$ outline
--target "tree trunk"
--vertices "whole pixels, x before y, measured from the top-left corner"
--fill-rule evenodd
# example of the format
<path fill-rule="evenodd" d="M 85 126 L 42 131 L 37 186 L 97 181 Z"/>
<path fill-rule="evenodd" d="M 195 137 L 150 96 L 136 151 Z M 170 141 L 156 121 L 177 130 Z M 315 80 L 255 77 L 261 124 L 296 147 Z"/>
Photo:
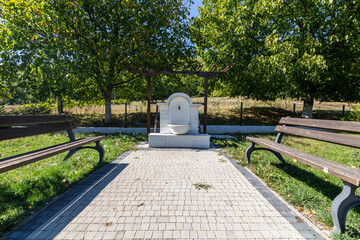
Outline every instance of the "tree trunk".
<path fill-rule="evenodd" d="M 60 97 L 56 97 L 57 105 L 58 113 L 60 116 L 63 112 L 63 105 L 62 98 Z"/>
<path fill-rule="evenodd" d="M 112 113 L 111 112 L 111 91 L 110 94 L 106 94 L 105 99 L 105 124 L 110 124 L 111 122 Z"/>
<path fill-rule="evenodd" d="M 314 98 L 310 97 L 312 98 L 306 99 L 304 99 L 304 103 L 303 107 L 302 116 L 304 118 L 312 118 L 312 113 L 314 102 Z"/>

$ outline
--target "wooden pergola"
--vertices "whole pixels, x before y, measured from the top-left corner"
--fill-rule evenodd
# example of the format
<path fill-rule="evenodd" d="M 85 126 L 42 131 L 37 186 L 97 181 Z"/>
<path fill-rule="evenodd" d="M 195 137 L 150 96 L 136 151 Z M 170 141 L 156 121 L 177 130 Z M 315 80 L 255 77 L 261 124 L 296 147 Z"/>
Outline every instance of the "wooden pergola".
<path fill-rule="evenodd" d="M 207 108 L 208 86 L 208 79 L 223 75 L 232 68 L 232 66 L 228 66 L 218 72 L 215 71 L 217 67 L 216 64 L 212 66 L 209 71 L 201 71 L 203 66 L 199 65 L 195 71 L 187 71 L 185 66 L 182 71 L 162 70 L 137 70 L 129 69 L 129 72 L 138 74 L 142 76 L 146 77 L 147 81 L 147 134 L 151 133 L 150 132 L 150 125 L 151 117 L 150 112 L 151 112 L 150 108 L 151 102 L 151 77 L 156 76 L 163 74 L 188 75 L 196 75 L 204 78 L 204 111 L 203 128 L 203 132 L 206 133 L 207 129 Z"/>

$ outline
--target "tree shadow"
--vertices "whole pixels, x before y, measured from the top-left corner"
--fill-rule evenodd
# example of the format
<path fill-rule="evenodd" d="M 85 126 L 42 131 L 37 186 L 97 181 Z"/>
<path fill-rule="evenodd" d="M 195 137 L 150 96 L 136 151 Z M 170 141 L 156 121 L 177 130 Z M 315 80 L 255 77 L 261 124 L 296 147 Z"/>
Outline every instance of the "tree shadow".
<path fill-rule="evenodd" d="M 6 239 L 24 239 L 29 237 L 33 239 L 52 239 L 58 235 L 74 218 L 82 212 L 103 189 L 126 168 L 129 164 L 123 164 L 111 163 L 106 165 L 82 181 L 64 194 L 58 199 L 32 217 L 28 221 L 24 223 L 13 232 L 6 236 Z"/>

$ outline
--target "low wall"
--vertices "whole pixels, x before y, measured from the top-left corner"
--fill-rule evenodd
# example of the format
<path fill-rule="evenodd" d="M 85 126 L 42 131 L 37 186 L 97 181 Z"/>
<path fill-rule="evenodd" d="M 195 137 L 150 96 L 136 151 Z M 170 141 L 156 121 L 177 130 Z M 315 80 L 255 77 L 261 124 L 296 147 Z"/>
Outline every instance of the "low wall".
<path fill-rule="evenodd" d="M 226 134 L 241 133 L 245 134 L 264 133 L 274 133 L 275 126 L 241 126 L 221 125 L 207 125 L 207 134 Z M 146 128 L 127 128 L 105 127 L 80 127 L 76 129 L 75 128 L 74 132 L 83 133 L 99 133 L 104 134 L 121 133 L 125 134 L 130 133 L 141 133 L 146 134 Z M 150 132 L 155 132 L 152 127 Z M 159 127 L 156 131 L 159 132 Z M 202 130 L 202 125 L 201 128 Z"/>

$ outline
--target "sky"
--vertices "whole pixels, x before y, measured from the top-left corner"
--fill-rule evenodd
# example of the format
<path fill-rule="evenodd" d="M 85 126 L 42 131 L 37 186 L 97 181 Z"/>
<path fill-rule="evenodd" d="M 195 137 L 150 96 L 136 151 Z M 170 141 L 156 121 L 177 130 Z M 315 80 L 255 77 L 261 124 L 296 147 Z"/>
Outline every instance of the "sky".
<path fill-rule="evenodd" d="M 190 13 L 190 17 L 196 17 L 198 16 L 197 7 L 202 5 L 202 0 L 193 0 L 194 4 L 191 6 Z"/>

